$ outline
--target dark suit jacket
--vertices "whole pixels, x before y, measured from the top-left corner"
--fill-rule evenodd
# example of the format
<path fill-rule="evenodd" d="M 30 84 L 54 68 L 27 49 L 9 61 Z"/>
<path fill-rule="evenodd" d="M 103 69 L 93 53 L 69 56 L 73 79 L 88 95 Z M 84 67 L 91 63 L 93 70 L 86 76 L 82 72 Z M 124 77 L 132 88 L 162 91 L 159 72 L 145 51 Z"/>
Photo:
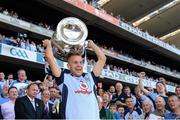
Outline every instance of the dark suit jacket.
<path fill-rule="evenodd" d="M 39 99 L 35 98 L 35 103 L 36 111 L 34 108 L 31 102 L 27 96 L 23 96 L 25 97 L 18 98 L 16 99 L 15 106 L 15 118 L 18 119 L 39 119 L 43 118 L 44 114 L 44 103 Z"/>
<path fill-rule="evenodd" d="M 4 119 L 3 118 L 1 110 L 1 105 L 0 107 L 0 119 Z"/>
<path fill-rule="evenodd" d="M 52 108 L 53 104 L 49 103 L 48 102 L 49 106 L 49 112 L 48 113 L 44 112 L 44 114 L 43 118 L 46 119 L 52 119 Z"/>

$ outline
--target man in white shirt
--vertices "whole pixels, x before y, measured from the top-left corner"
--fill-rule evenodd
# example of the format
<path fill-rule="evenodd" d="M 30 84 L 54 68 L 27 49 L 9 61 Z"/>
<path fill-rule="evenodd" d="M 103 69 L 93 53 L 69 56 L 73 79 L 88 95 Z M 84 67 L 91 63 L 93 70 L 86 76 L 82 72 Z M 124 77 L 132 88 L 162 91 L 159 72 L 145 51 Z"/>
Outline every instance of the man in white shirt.
<path fill-rule="evenodd" d="M 16 87 L 10 87 L 8 91 L 9 97 L 9 101 L 2 104 L 1 105 L 1 114 L 3 117 L 3 119 L 15 119 L 15 113 L 14 109 L 15 101 L 18 95 L 18 91 Z"/>

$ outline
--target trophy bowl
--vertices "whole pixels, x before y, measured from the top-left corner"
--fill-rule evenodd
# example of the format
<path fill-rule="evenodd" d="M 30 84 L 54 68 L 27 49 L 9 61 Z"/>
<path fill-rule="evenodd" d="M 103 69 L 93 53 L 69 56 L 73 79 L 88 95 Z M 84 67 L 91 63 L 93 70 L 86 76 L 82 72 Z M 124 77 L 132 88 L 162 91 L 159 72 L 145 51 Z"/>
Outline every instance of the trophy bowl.
<path fill-rule="evenodd" d="M 86 26 L 84 22 L 83 23 L 80 19 L 73 17 L 69 17 L 62 19 L 58 24 L 56 30 L 53 35 L 51 39 L 51 40 L 53 47 L 53 53 L 56 58 L 63 61 L 67 61 L 67 56 L 70 51 L 75 49 L 76 50 L 77 50 L 80 55 L 83 55 L 86 47 L 87 43 L 86 39 L 88 35 L 88 31 Z"/>

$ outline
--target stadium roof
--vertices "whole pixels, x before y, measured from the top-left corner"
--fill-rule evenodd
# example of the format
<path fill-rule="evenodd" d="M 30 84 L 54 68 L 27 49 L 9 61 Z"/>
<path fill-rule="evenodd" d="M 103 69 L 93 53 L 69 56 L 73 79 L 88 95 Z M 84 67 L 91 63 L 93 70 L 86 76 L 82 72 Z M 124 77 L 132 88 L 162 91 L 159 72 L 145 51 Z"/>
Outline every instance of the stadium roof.
<path fill-rule="evenodd" d="M 180 49 L 180 0 L 101 0 L 98 2 L 102 1 L 106 1 L 104 2 L 100 2 L 103 3 L 102 6 L 109 13 L 113 13 L 114 17 L 119 15 L 123 17 L 126 21 L 133 23 L 133 25 L 137 26 L 143 29 L 143 30 L 147 30 L 150 34 L 155 36 L 158 37 L 164 41 L 174 44 Z"/>

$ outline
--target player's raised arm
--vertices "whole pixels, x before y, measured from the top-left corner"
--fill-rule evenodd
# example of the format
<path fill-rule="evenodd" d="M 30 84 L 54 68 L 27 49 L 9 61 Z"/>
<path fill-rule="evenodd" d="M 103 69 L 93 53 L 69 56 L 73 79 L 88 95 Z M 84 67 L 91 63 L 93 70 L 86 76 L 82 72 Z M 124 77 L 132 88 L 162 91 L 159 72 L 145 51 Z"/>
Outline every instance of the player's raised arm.
<path fill-rule="evenodd" d="M 95 52 L 98 59 L 96 64 L 93 69 L 93 72 L 96 77 L 100 76 L 102 70 L 106 62 L 106 57 L 102 50 L 91 40 L 89 40 L 88 42 L 88 46 L 90 49 L 91 47 L 94 52 Z"/>
<path fill-rule="evenodd" d="M 48 63 L 49 64 L 53 74 L 55 77 L 60 77 L 61 71 L 61 70 L 55 61 L 55 59 L 53 55 L 51 41 L 46 39 L 46 40 L 43 41 L 43 45 L 46 49 L 45 50 L 45 57 Z"/>

